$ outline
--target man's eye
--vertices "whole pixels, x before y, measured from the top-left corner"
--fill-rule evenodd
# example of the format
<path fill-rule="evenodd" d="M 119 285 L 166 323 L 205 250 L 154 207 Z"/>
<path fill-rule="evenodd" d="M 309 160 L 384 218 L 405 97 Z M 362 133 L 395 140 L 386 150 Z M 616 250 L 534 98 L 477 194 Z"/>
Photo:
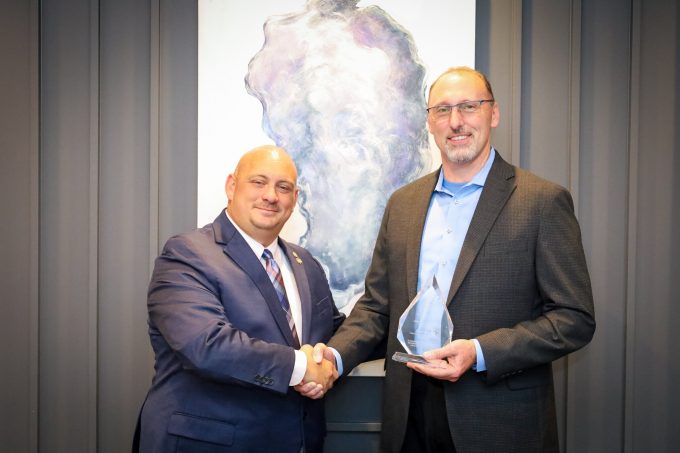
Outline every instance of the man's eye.
<path fill-rule="evenodd" d="M 459 111 L 460 111 L 464 113 L 472 113 L 476 111 L 477 109 L 477 105 L 473 103 L 462 103 L 458 105 Z"/>
<path fill-rule="evenodd" d="M 261 180 L 252 180 L 251 183 L 256 186 L 259 187 L 261 187 L 265 185 L 265 182 Z"/>
<path fill-rule="evenodd" d="M 279 192 L 284 193 L 289 193 L 294 189 L 290 186 L 286 185 L 279 185 L 278 188 Z"/>
<path fill-rule="evenodd" d="M 449 106 L 440 106 L 435 109 L 435 113 L 438 115 L 442 115 L 449 114 L 451 111 L 451 107 Z"/>

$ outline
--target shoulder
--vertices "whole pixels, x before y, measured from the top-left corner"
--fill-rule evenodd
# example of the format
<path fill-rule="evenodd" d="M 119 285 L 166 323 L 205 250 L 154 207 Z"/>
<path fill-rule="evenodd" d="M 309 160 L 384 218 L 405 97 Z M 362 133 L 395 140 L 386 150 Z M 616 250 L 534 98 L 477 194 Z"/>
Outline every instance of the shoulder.
<path fill-rule="evenodd" d="M 180 257 L 183 256 L 192 256 L 205 253 L 211 250 L 216 250 L 220 249 L 217 245 L 214 238 L 213 224 L 208 224 L 203 227 L 175 235 L 168 239 L 165 244 L 160 256 L 166 256 L 171 255 Z"/>
<path fill-rule="evenodd" d="M 516 189 L 520 191 L 538 196 L 544 195 L 550 197 L 554 196 L 559 193 L 568 193 L 567 189 L 558 184 L 543 178 L 530 171 L 514 165 L 504 160 L 501 154 L 497 149 L 496 154 L 491 170 L 487 178 L 487 182 L 493 185 L 495 181 L 512 181 Z"/>
<path fill-rule="evenodd" d="M 550 194 L 555 194 L 559 192 L 569 192 L 566 188 L 556 183 L 543 178 L 527 170 L 513 166 L 518 187 L 520 187 L 537 192 L 542 192 Z"/>
<path fill-rule="evenodd" d="M 530 215 L 536 219 L 540 219 L 563 218 L 565 215 L 570 217 L 574 216 L 574 204 L 570 191 L 561 185 L 543 178 L 527 170 L 515 167 L 515 189 L 512 194 L 511 201 L 513 209 L 528 210 Z"/>
<path fill-rule="evenodd" d="M 573 206 L 573 201 L 570 193 L 568 189 L 561 185 L 543 178 L 531 172 L 521 168 L 515 167 L 517 193 L 523 198 L 530 200 L 534 200 L 545 206 L 561 200 L 569 206 Z"/>

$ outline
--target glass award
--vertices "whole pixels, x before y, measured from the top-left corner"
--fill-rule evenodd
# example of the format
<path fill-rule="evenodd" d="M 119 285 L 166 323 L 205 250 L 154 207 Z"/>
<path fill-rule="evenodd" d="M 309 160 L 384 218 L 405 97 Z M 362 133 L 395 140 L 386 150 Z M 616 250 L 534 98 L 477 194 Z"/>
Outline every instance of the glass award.
<path fill-rule="evenodd" d="M 446 301 L 438 285 L 436 278 L 433 273 L 432 278 L 423 286 L 399 319 L 397 338 L 407 353 L 397 351 L 393 354 L 392 359 L 401 362 L 412 362 L 424 364 L 430 364 L 421 354 L 430 350 L 440 348 L 451 342 L 453 331 L 453 324 L 446 305 Z"/>

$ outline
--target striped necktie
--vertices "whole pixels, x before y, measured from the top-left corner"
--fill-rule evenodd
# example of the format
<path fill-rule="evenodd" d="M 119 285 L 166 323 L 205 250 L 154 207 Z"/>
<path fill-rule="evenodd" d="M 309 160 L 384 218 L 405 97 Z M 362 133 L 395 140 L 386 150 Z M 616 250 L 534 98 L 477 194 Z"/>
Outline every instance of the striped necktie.
<path fill-rule="evenodd" d="M 281 306 L 285 313 L 288 324 L 297 346 L 300 347 L 299 339 L 288 301 L 282 276 L 280 269 L 273 256 L 270 250 L 266 249 L 263 252 L 262 256 L 265 261 L 266 271 L 273 285 L 279 299 Z"/>

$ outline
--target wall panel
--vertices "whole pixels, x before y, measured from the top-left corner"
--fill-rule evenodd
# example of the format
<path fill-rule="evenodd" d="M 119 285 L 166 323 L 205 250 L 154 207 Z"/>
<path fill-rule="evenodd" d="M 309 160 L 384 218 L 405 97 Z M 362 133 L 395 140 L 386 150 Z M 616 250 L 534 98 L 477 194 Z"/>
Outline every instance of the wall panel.
<path fill-rule="evenodd" d="M 569 140 L 570 127 L 571 45 L 572 30 L 571 25 L 571 2 L 554 0 L 548 1 L 535 1 L 523 1 L 523 15 L 521 99 L 520 165 L 546 178 L 568 188 L 569 184 L 570 157 Z"/>
<path fill-rule="evenodd" d="M 494 145 L 508 162 L 518 165 L 520 158 L 521 103 L 522 39 L 522 0 L 502 1 L 478 0 L 476 7 L 476 50 L 475 59 L 477 69 L 486 74 L 492 84 L 495 96 L 499 104 L 501 122 L 491 134 Z"/>
<path fill-rule="evenodd" d="M 102 0 L 100 4 L 100 48 L 99 69 L 100 73 L 99 212 L 99 234 L 98 350 L 98 390 L 99 452 L 119 452 L 129 450 L 139 407 L 152 375 L 151 356 L 146 326 L 146 288 L 148 284 L 149 217 L 150 69 L 150 3 L 131 0 Z"/>
<path fill-rule="evenodd" d="M 588 257 L 595 300 L 597 328 L 593 341 L 586 350 L 574 355 L 570 362 L 576 372 L 568 407 L 570 428 L 567 443 L 570 451 L 621 451 L 623 438 L 623 411 L 626 302 L 627 216 L 629 101 L 629 93 L 631 58 L 630 47 L 631 2 L 607 1 L 583 2 L 582 25 L 582 55 L 581 78 L 579 211 L 584 243 Z"/>
<path fill-rule="evenodd" d="M 0 435 L 3 450 L 21 452 L 35 452 L 37 448 L 37 404 L 38 324 L 37 319 L 38 297 L 37 287 L 38 279 L 38 105 L 38 17 L 37 2 L 13 0 L 5 2 L 6 6 L 0 14 L 0 65 L 0 98 L 3 102 L 0 111 L 0 210 L 3 214 L 0 224 L 0 253 L 2 259 L 0 266 L 0 279 L 2 316 L 0 320 L 0 356 L 4 362 L 0 392 Z"/>
<path fill-rule="evenodd" d="M 197 7 L 195 3 L 178 0 L 165 0 L 160 2 L 159 19 L 159 77 L 157 81 L 159 93 L 158 113 L 159 117 L 159 173 L 158 190 L 159 201 L 158 252 L 169 236 L 195 228 L 196 224 L 197 166 L 197 96 L 198 60 L 197 56 L 198 34 L 198 24 Z M 225 148 L 229 148 L 230 143 L 224 143 Z M 227 173 L 231 169 L 225 169 L 225 182 Z"/>
<path fill-rule="evenodd" d="M 680 244 L 677 225 L 680 220 L 680 53 L 680 7 L 677 2 L 669 0 L 640 1 L 640 30 L 639 121 L 637 193 L 631 195 L 637 197 L 637 235 L 633 239 L 637 252 L 636 273 L 628 277 L 635 279 L 634 303 L 630 307 L 634 321 L 634 341 L 625 378 L 631 380 L 632 394 L 626 404 L 630 406 L 631 426 L 625 451 L 673 451 L 680 443 L 680 421 L 675 412 L 680 405 L 680 366 L 677 347 L 680 335 L 677 325 L 680 318 L 680 281 Z"/>
<path fill-rule="evenodd" d="M 92 87 L 91 72 L 98 62 L 92 57 L 92 4 L 87 0 L 66 0 L 62 2 L 44 2 L 41 7 L 41 101 L 40 124 L 41 145 L 40 156 L 40 226 L 39 385 L 39 442 L 41 451 L 94 451 L 96 447 L 97 415 L 96 372 L 96 326 L 93 322 L 97 300 L 91 298 L 91 286 L 96 283 L 97 272 L 96 251 L 91 248 L 91 233 L 96 226 L 97 213 L 92 211 L 91 194 L 97 192 L 96 181 L 92 181 L 91 134 L 97 132 L 91 130 L 92 100 L 97 98 L 96 87 Z"/>

